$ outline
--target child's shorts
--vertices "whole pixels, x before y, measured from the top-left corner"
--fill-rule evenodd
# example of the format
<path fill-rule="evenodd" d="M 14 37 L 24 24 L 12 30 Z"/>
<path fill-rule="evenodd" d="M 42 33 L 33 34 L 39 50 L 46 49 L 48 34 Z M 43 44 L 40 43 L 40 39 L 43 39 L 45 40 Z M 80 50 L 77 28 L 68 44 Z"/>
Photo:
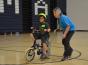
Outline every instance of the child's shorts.
<path fill-rule="evenodd" d="M 41 39 L 42 43 L 44 43 L 48 45 L 49 37 L 49 33 L 42 34 L 40 33 L 33 33 L 34 38 L 37 39 Z"/>
<path fill-rule="evenodd" d="M 42 43 L 44 43 L 48 45 L 49 38 L 49 34 L 43 34 L 45 35 L 41 35 L 41 39 Z"/>

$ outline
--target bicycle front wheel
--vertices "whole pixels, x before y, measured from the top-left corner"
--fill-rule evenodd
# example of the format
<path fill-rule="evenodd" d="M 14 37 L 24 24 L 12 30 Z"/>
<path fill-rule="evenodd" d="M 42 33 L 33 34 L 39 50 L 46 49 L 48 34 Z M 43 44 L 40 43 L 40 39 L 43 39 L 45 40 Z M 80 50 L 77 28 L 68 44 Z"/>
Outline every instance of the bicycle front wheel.
<path fill-rule="evenodd" d="M 26 60 L 30 62 L 34 59 L 35 55 L 35 53 L 34 49 L 29 49 L 26 53 Z"/>

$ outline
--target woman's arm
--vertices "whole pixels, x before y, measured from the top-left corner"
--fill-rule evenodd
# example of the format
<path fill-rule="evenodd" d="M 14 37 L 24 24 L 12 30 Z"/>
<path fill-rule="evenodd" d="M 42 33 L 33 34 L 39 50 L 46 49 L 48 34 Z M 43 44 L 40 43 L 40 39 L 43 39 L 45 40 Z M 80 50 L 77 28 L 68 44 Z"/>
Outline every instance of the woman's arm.
<path fill-rule="evenodd" d="M 63 37 L 64 39 L 67 35 L 70 29 L 70 26 L 68 24 L 63 35 Z"/>

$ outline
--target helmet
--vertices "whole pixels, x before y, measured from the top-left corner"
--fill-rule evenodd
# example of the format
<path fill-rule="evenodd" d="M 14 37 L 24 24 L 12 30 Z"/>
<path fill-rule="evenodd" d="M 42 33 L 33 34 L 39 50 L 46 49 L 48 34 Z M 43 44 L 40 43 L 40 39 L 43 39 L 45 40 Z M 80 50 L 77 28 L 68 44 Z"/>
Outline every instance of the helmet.
<path fill-rule="evenodd" d="M 46 19 L 46 14 L 42 13 L 40 13 L 39 16 L 44 16 Z"/>

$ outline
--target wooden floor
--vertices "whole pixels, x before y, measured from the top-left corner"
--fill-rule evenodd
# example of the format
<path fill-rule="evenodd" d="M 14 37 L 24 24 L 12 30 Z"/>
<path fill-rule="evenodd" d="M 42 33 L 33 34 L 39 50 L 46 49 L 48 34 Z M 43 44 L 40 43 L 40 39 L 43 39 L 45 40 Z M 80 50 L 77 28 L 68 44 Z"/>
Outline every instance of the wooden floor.
<path fill-rule="evenodd" d="M 34 60 L 30 63 L 27 62 L 25 58 L 25 53 L 28 48 L 30 48 L 33 42 L 33 40 L 30 34 L 31 33 L 21 34 L 18 36 L 14 35 L 16 34 L 12 35 L 0 35 L 0 64 L 19 64 L 34 65 L 88 65 L 88 32 L 76 32 L 71 41 L 71 45 L 74 49 L 74 51 L 72 55 L 72 59 L 70 60 L 65 61 L 61 62 L 60 61 L 62 57 L 64 49 L 63 51 L 63 47 L 61 42 L 61 38 L 62 34 L 60 33 L 56 34 L 52 33 L 50 34 L 50 38 L 51 54 L 50 59 L 44 60 L 46 61 L 41 61 L 39 58 L 39 56 L 36 56 Z"/>

